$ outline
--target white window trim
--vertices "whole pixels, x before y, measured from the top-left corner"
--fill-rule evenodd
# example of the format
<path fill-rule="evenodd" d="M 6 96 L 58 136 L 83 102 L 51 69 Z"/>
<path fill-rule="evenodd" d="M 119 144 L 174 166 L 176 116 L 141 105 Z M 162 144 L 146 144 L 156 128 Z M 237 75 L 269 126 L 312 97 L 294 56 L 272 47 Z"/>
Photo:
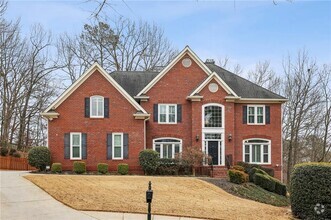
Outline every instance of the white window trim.
<path fill-rule="evenodd" d="M 70 134 L 70 160 L 81 160 L 82 158 L 82 133 L 77 132 L 73 132 L 71 133 Z M 73 157 L 73 135 L 79 135 L 80 137 L 80 144 L 79 148 L 80 146 L 79 151 L 80 157 Z"/>
<path fill-rule="evenodd" d="M 219 156 L 218 163 L 218 165 L 213 165 L 216 166 L 225 166 L 225 145 L 224 132 L 215 131 L 211 131 L 209 132 L 205 132 L 203 133 L 202 144 L 202 152 L 204 152 L 207 156 L 208 154 L 208 144 L 207 146 L 205 145 L 209 142 L 207 141 L 218 141 L 218 155 L 221 155 L 220 154 L 220 150 L 222 154 L 221 157 Z M 205 136 L 207 134 L 213 134 L 216 133 L 221 134 L 221 139 L 206 139 Z M 203 165 L 207 166 L 209 165 L 204 162 L 203 161 Z M 221 163 L 220 164 L 220 159 L 223 162 Z M 205 149 L 206 146 L 206 151 Z"/>
<path fill-rule="evenodd" d="M 243 160 L 241 160 L 245 162 L 245 145 L 249 145 L 250 146 L 249 161 L 248 163 L 253 164 L 269 165 L 273 164 L 271 162 L 271 154 L 272 156 L 271 147 L 271 141 L 270 139 L 256 138 L 249 138 L 251 139 L 247 139 L 243 140 Z M 252 162 L 252 145 L 268 145 L 268 163 L 260 162 Z M 269 142 L 267 143 L 261 143 L 257 142 L 255 143 L 253 142 L 249 143 L 245 143 L 245 141 L 249 141 L 251 140 L 261 140 Z M 263 155 L 264 155 L 263 151 L 263 147 L 262 146 L 261 153 L 261 161 L 263 161 Z"/>
<path fill-rule="evenodd" d="M 158 104 L 158 123 L 161 124 L 177 124 L 177 104 L 167 104 L 161 103 L 163 104 Z M 166 122 L 160 122 L 160 106 L 166 106 Z M 175 108 L 175 122 L 169 122 L 169 106 L 174 106 Z"/>
<path fill-rule="evenodd" d="M 115 160 L 123 160 L 123 151 L 124 147 L 123 143 L 124 145 L 123 140 L 123 133 L 112 133 L 112 159 Z M 121 157 L 115 157 L 115 143 L 114 145 L 115 141 L 115 135 L 120 135 L 121 137 Z"/>
<path fill-rule="evenodd" d="M 250 125 L 265 125 L 266 116 L 265 109 L 265 105 L 247 105 L 247 124 Z M 258 119 L 257 121 L 257 109 L 258 107 L 262 107 L 263 109 L 263 123 L 257 123 Z M 250 107 L 254 107 L 254 123 L 250 123 L 249 120 L 249 109 Z"/>
<path fill-rule="evenodd" d="M 96 96 L 91 96 L 90 99 L 90 118 L 104 118 L 104 101 L 104 97 L 99 95 L 94 95 Z M 95 98 L 102 98 L 102 104 L 103 102 L 102 108 L 102 112 L 103 114 L 101 116 L 97 115 L 92 115 L 92 102 L 93 104 L 92 99 Z M 98 102 L 96 108 L 97 108 L 96 112 L 98 112 Z"/>
<path fill-rule="evenodd" d="M 223 129 L 224 131 L 225 125 L 225 116 L 224 105 L 217 103 L 207 103 L 209 104 L 202 105 L 202 128 L 206 130 L 210 130 L 217 129 L 215 132 L 209 132 L 212 133 L 217 133 L 217 130 L 218 130 L 219 133 L 219 129 Z M 205 117 L 204 119 L 205 111 L 205 107 L 209 107 L 207 106 L 217 106 L 222 108 L 222 127 L 205 127 Z"/>
<path fill-rule="evenodd" d="M 156 150 L 156 144 L 159 144 L 160 146 L 160 158 L 163 158 L 163 144 L 172 144 L 172 159 L 176 158 L 175 157 L 175 144 L 179 144 L 179 153 L 183 152 L 182 151 L 182 139 L 175 138 L 171 137 L 161 137 L 163 138 L 159 138 L 153 139 L 153 150 L 157 151 Z M 162 140 L 165 139 L 171 139 L 181 141 L 179 142 L 155 142 L 158 140 Z"/>

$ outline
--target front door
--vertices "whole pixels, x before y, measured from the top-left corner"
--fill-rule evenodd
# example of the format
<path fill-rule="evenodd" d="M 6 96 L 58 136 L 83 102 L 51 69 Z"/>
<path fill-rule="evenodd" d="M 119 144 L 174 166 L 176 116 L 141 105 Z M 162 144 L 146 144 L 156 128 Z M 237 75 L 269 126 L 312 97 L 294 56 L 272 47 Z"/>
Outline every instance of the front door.
<path fill-rule="evenodd" d="M 214 165 L 218 165 L 219 163 L 219 155 L 218 151 L 219 145 L 219 141 L 208 141 L 208 153 L 212 158 L 212 164 Z"/>

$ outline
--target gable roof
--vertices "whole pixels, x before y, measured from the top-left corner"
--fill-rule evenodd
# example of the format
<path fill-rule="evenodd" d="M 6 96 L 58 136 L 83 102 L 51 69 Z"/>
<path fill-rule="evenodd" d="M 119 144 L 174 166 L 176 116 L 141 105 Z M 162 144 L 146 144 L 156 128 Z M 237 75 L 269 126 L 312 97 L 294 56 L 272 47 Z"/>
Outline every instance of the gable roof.
<path fill-rule="evenodd" d="M 274 99 L 286 101 L 287 99 L 284 97 L 264 88 L 237 75 L 218 66 L 214 64 L 210 63 L 206 63 L 206 66 L 212 71 L 217 73 L 223 80 L 237 95 L 241 97 L 241 99 Z"/>
<path fill-rule="evenodd" d="M 211 71 L 199 57 L 191 50 L 189 46 L 186 46 L 167 66 L 150 82 L 136 95 L 138 96 L 142 96 L 140 95 L 144 94 L 150 90 L 166 73 L 186 54 L 189 54 L 192 59 L 201 67 L 208 76 L 212 73 Z"/>
<path fill-rule="evenodd" d="M 121 94 L 128 100 L 130 104 L 134 106 L 136 110 L 145 114 L 147 114 L 147 112 L 129 95 L 127 91 L 126 91 L 101 67 L 98 63 L 95 63 L 81 76 L 65 91 L 45 110 L 43 114 L 47 113 L 54 110 L 73 93 L 79 86 L 89 78 L 92 74 L 93 73 L 97 70 L 103 75 L 112 86 L 118 90 L 120 94 Z"/>

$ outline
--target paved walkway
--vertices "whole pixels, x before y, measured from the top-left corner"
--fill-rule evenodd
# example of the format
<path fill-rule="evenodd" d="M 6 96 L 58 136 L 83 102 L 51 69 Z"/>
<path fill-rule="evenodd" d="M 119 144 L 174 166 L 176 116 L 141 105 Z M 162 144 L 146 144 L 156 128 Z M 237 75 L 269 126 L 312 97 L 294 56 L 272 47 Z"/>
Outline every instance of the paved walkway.
<path fill-rule="evenodd" d="M 82 211 L 78 211 L 67 206 L 59 202 L 42 190 L 21 176 L 28 174 L 26 171 L 0 171 L 0 197 L 1 201 L 0 214 L 0 220 L 54 220 L 96 220 L 94 219 L 103 220 L 146 220 L 146 215 L 139 214 L 104 212 Z M 188 220 L 192 218 L 163 216 L 156 215 L 151 217 L 154 220 Z"/>

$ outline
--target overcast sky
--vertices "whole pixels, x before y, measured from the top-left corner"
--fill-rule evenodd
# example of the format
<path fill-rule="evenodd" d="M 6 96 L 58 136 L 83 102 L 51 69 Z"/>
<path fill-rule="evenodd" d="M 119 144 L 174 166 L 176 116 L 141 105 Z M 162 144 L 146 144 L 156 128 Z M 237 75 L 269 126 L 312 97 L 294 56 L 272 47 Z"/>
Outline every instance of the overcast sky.
<path fill-rule="evenodd" d="M 107 9 L 108 15 L 113 16 L 122 16 L 137 20 L 147 21 L 156 23 L 164 29 L 166 35 L 176 48 L 180 50 L 189 45 L 201 59 L 212 58 L 216 60 L 225 56 L 229 56 L 233 63 L 238 63 L 242 65 L 245 71 L 252 69 L 258 60 L 269 60 L 274 70 L 281 71 L 282 59 L 289 53 L 295 55 L 298 50 L 304 48 L 309 51 L 310 56 L 315 57 L 319 64 L 327 63 L 331 65 L 331 1 L 295 1 L 291 3 L 279 0 L 276 6 L 271 1 L 244 1 L 232 0 L 230 1 L 112 1 L 113 9 Z M 82 30 L 83 24 L 89 22 L 91 12 L 95 5 L 88 3 L 82 3 L 86 0 L 64 1 L 20 1 L 9 1 L 9 7 L 5 18 L 13 20 L 20 18 L 22 30 L 26 33 L 33 23 L 40 23 L 55 35 L 65 32 L 78 33 Z"/>

